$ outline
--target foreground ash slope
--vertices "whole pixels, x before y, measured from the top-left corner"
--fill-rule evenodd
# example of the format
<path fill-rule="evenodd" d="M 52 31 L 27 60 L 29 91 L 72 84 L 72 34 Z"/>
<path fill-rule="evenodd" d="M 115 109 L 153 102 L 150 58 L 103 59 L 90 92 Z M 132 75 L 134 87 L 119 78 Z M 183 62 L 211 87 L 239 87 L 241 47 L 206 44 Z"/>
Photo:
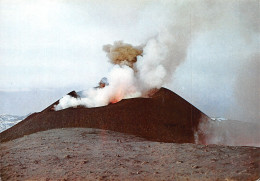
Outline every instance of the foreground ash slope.
<path fill-rule="evenodd" d="M 35 133 L 15 140 L 0 144 L 0 176 L 3 180 L 83 180 L 120 180 L 145 180 L 149 181 L 158 180 L 185 181 L 256 181 L 260 176 L 259 164 L 260 148 L 254 147 L 244 147 L 212 145 L 200 145 L 187 143 L 183 144 L 155 142 L 150 141 L 130 135 L 120 133 L 106 130 L 87 128 L 66 128 L 62 129 L 56 129 Z"/>
<path fill-rule="evenodd" d="M 0 134 L 0 141 L 3 142 L 15 139 L 27 135 L 41 131 L 58 128 L 78 127 L 97 128 L 132 134 L 151 140 L 165 142 L 190 143 L 195 143 L 194 133 L 197 129 L 201 118 L 207 116 L 182 98 L 168 89 L 162 88 L 150 98 L 136 98 L 123 100 L 115 104 L 111 104 L 107 106 L 94 108 L 85 108 L 81 107 L 75 108 L 70 108 L 58 111 L 53 111 L 53 106 L 58 103 L 58 101 L 41 112 L 30 115 L 29 117 L 16 125 Z M 74 91 L 70 93 L 70 95 L 77 96 Z"/>

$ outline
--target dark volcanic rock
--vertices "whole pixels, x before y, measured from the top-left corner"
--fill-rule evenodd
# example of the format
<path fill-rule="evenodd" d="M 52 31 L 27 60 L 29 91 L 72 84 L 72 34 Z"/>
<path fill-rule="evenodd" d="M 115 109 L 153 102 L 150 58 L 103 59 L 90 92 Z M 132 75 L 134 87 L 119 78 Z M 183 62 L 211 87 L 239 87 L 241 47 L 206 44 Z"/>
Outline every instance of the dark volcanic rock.
<path fill-rule="evenodd" d="M 85 108 L 81 107 L 77 108 L 70 108 L 58 111 L 53 111 L 53 106 L 58 103 L 58 101 L 53 104 L 41 112 L 30 115 L 28 118 L 0 134 L 0 141 L 3 142 L 11 140 L 37 132 L 57 128 L 80 127 L 97 128 L 132 134 L 151 140 L 166 142 L 189 143 L 195 143 L 194 132 L 198 130 L 198 125 L 202 117 L 208 117 L 182 98 L 176 94 L 165 88 L 162 88 L 150 98 L 136 98 L 123 100 L 115 104 L 111 104 L 107 106 L 94 108 Z M 70 93 L 70 95 L 77 96 L 74 91 Z"/>

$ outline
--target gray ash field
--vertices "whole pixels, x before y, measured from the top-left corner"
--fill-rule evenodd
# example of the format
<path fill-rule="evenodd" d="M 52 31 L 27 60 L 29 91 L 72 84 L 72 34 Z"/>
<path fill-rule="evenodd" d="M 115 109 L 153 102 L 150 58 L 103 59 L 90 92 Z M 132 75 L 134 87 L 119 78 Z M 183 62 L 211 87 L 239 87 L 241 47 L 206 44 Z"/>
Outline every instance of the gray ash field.
<path fill-rule="evenodd" d="M 260 176 L 259 164 L 260 152 L 260 148 L 252 147 L 236 147 L 212 145 L 209 146 L 186 143 L 187 144 L 164 143 L 149 141 L 131 135 L 123 134 L 105 130 L 86 128 L 67 128 L 50 130 L 33 134 L 1 144 L 1 149 L 0 153 L 1 159 L 1 174 L 2 180 L 200 180 L 204 181 L 225 180 L 257 180 Z"/>

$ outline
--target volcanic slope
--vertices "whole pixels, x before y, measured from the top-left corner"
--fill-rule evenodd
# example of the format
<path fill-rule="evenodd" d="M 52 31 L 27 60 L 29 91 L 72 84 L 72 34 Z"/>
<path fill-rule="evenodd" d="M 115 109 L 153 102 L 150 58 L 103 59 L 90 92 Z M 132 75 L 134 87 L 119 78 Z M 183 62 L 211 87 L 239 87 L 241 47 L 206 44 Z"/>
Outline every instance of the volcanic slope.
<path fill-rule="evenodd" d="M 60 128 L 78 127 L 95 128 L 110 130 L 123 133 L 131 134 L 142 137 L 148 140 L 164 142 L 189 143 L 194 143 L 195 141 L 194 133 L 197 131 L 199 123 L 202 117 L 207 118 L 206 115 L 182 98 L 166 88 L 162 88 L 150 98 L 139 98 L 125 99 L 117 103 L 108 105 L 103 107 L 89 108 L 80 107 L 76 108 L 69 108 L 58 111 L 53 111 L 53 106 L 58 103 L 58 101 L 51 105 L 41 112 L 32 114 L 21 122 L 0 134 L 0 142 L 4 142 L 37 132 L 51 129 Z M 77 96 L 76 92 L 72 91 L 69 95 L 73 96 Z"/>
<path fill-rule="evenodd" d="M 93 180 L 133 181 L 194 181 L 256 181 L 260 176 L 259 157 L 260 159 L 260 148 L 254 147 L 220 146 L 222 145 L 202 145 L 186 143 L 182 144 L 176 143 L 167 143 L 148 141 L 142 138 L 134 136 L 106 130 L 87 128 L 63 128 L 61 129 L 54 129 L 33 134 L 7 142 L 0 144 L 0 175 L 3 181 L 8 180 L 22 181 L 27 180 L 53 180 L 57 181 L 66 180 L 89 181 Z"/>

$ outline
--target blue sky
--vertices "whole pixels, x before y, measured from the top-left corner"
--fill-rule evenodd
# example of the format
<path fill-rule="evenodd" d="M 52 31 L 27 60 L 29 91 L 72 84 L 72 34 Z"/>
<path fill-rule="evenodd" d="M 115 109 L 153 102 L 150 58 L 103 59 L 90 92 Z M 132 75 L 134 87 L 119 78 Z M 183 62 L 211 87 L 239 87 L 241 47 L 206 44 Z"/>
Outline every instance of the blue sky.
<path fill-rule="evenodd" d="M 173 11 L 184 4 L 188 11 L 181 16 L 198 16 L 203 13 L 189 5 L 189 1 L 150 1 L 146 0 L 140 1 L 135 0 L 129 1 L 104 1 L 100 0 L 94 1 L 38 0 L 0 0 L 0 114 L 6 113 L 23 115 L 30 112 L 39 111 L 72 90 L 81 90 L 95 86 L 100 79 L 105 76 L 111 67 L 102 49 L 103 45 L 119 40 L 136 45 L 143 44 L 150 38 L 156 36 L 165 25 L 171 21 L 182 21 L 174 17 Z M 227 117 L 237 119 L 242 117 L 235 112 L 244 109 L 238 99 L 239 95 L 243 95 L 244 102 L 249 106 L 256 107 L 260 105 L 247 98 L 252 94 L 256 94 L 256 100 L 259 100 L 259 79 L 255 78 L 260 73 L 256 68 L 259 64 L 259 58 L 250 61 L 259 51 L 259 1 L 255 0 L 245 1 L 232 1 L 218 1 L 209 13 L 204 15 L 211 17 L 211 13 L 220 16 L 209 23 L 202 24 L 199 31 L 190 30 L 193 37 L 188 47 L 186 59 L 177 69 L 172 78 L 165 86 L 176 92 L 200 109 L 211 116 Z M 237 86 L 239 82 L 240 72 L 243 72 L 243 77 L 249 77 L 250 83 L 237 94 Z M 211 7 L 209 1 L 197 1 L 198 8 Z M 248 63 L 253 62 L 252 70 L 244 71 L 243 69 Z M 259 118 L 259 114 L 255 112 L 251 113 L 243 112 L 243 115 L 250 114 L 254 115 L 252 119 Z M 246 116 L 242 119 L 251 119 L 252 116 Z M 248 73 L 253 71 L 253 79 L 251 74 Z"/>

